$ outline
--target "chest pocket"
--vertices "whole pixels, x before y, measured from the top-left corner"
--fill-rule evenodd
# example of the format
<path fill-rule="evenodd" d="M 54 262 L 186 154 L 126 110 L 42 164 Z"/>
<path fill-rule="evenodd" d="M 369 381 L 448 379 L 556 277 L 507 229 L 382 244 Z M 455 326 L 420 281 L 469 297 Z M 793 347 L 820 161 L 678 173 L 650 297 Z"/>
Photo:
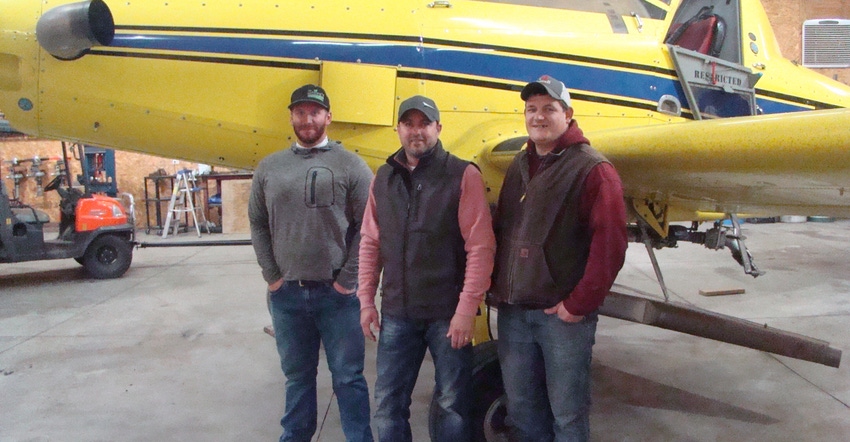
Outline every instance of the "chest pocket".
<path fill-rule="evenodd" d="M 333 172 L 329 169 L 325 167 L 312 167 L 307 172 L 305 186 L 305 204 L 307 207 L 314 208 L 328 207 L 334 205 L 335 199 L 335 193 Z"/>

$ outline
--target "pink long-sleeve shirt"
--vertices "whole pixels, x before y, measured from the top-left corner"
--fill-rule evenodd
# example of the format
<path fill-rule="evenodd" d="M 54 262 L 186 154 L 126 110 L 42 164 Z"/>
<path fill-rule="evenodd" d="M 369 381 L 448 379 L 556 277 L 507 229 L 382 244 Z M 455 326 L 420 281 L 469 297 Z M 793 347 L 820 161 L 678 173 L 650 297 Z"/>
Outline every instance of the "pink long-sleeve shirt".
<path fill-rule="evenodd" d="M 494 261 L 495 247 L 495 238 L 492 227 L 492 218 L 486 198 L 486 191 L 481 173 L 476 166 L 470 164 L 465 170 L 461 183 L 461 193 L 458 212 L 458 222 L 464 242 L 467 255 L 463 287 L 455 313 L 470 316 L 475 315 L 485 293 L 489 289 Z M 357 295 L 360 301 L 361 309 L 375 307 L 375 298 L 383 265 L 380 255 L 380 230 L 378 225 L 373 179 L 361 227 L 361 238 L 359 256 L 358 290 Z"/>

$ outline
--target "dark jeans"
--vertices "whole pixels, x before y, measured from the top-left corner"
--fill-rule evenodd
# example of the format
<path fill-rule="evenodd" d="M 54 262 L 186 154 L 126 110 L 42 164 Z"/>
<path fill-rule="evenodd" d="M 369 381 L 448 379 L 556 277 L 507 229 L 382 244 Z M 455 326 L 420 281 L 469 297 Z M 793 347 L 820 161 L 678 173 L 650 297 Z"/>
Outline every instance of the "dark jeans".
<path fill-rule="evenodd" d="M 498 313 L 498 351 L 507 400 L 507 420 L 512 429 L 512 441 L 546 442 L 587 441 L 590 435 L 589 418 L 591 397 L 590 392 L 590 372 L 592 352 L 598 318 L 596 312 L 587 316 L 580 323 L 565 323 L 555 315 L 547 315 L 541 310 L 525 310 L 509 306 L 500 306 Z"/>
<path fill-rule="evenodd" d="M 460 349 L 452 349 L 450 340 L 447 336 L 450 320 L 420 321 L 383 316 L 377 351 L 377 378 L 375 387 L 376 413 L 374 418 L 379 440 L 385 442 L 403 442 L 412 440 L 411 429 L 409 425 L 411 397 L 426 350 L 430 350 L 435 366 L 435 384 L 434 393 L 440 408 L 441 417 L 435 441 L 463 442 L 470 440 L 469 415 L 471 394 L 472 346 L 468 345 Z"/>
<path fill-rule="evenodd" d="M 311 283 L 303 285 L 296 281 L 286 281 L 280 289 L 270 293 L 269 304 L 281 366 L 286 379 L 286 399 L 285 412 L 280 424 L 284 429 L 279 441 L 310 441 L 317 428 L 317 394 L 316 379 L 318 368 L 320 343 L 324 344 L 334 392 L 337 397 L 343 431 L 348 442 L 371 441 L 369 394 L 363 372 L 365 353 L 365 342 L 359 323 L 359 302 L 355 295 L 344 295 L 336 292 L 331 283 Z"/>

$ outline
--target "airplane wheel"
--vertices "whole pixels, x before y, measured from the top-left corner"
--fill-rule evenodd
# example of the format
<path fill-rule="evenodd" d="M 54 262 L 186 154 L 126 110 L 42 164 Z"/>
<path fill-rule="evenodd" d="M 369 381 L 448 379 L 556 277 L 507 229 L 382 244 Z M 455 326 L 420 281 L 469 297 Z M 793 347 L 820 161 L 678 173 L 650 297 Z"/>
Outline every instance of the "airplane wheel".
<path fill-rule="evenodd" d="M 83 258 L 83 265 L 87 272 L 93 277 L 97 279 L 106 279 L 117 278 L 124 274 L 131 264 L 132 258 L 132 247 L 130 243 L 118 236 L 112 235 L 102 235 L 94 240 L 87 249 Z"/>
<path fill-rule="evenodd" d="M 496 442 L 507 441 L 506 410 L 504 395 L 504 390 L 498 358 L 496 341 L 489 341 L 473 346 L 474 358 L 472 378 L 473 397 L 471 415 L 473 426 L 472 442 Z M 429 408 L 429 433 L 432 440 L 436 440 L 437 427 L 441 418 L 439 405 L 434 397 Z"/>

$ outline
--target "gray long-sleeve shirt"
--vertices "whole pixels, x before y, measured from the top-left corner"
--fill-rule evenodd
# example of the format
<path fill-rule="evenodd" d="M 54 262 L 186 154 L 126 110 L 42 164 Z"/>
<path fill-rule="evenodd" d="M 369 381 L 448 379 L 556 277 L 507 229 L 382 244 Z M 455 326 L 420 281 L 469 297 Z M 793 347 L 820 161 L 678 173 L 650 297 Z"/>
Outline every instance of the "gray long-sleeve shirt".
<path fill-rule="evenodd" d="M 356 288 L 361 223 L 373 174 L 364 161 L 356 155 L 344 149 L 340 142 L 330 141 L 326 147 L 305 149 L 296 146 L 271 154 L 260 162 L 254 174 L 248 212 L 253 246 L 265 281 L 270 284 L 282 278 L 286 280 L 336 280 L 343 288 Z"/>

